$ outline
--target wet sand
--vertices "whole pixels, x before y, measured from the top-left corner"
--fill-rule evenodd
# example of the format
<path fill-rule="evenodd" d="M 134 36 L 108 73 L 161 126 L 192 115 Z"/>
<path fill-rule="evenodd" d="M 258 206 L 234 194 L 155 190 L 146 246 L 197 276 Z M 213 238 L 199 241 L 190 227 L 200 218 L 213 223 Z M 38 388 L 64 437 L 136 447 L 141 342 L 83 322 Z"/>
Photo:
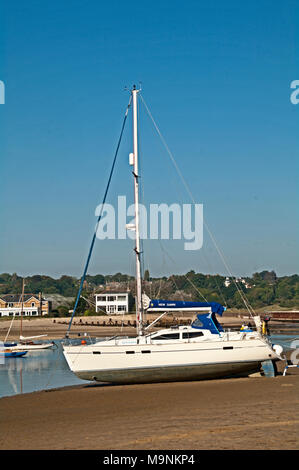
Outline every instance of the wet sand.
<path fill-rule="evenodd" d="M 0 415 L 4 432 L 0 444 L 0 450 L 23 449 L 76 449 L 135 450 L 234 449 L 269 449 L 298 449 L 299 416 L 298 412 L 299 392 L 299 375 L 292 369 L 286 377 L 278 376 L 274 378 L 252 377 L 191 382 L 118 386 L 90 384 L 8 397 L 0 399 Z"/>
<path fill-rule="evenodd" d="M 0 444 L 0 450 L 26 449 L 115 450 L 171 450 L 264 449 L 298 449 L 299 415 L 298 411 L 299 393 L 299 369 L 289 369 L 286 377 L 278 376 L 274 378 L 258 377 L 248 377 L 205 381 L 118 386 L 114 385 L 97 385 L 89 384 L 14 396 L 0 399 L 0 412 L 1 426 L 4 431 Z M 62 339 L 68 325 L 53 323 L 53 319 L 36 319 L 25 323 L 26 336 L 47 333 L 49 339 Z M 134 334 L 134 328 L 88 327 L 79 325 L 72 328 L 76 331 L 88 331 L 91 335 Z M 19 334 L 17 320 L 9 339 L 17 338 Z M 0 323 L 1 338 L 7 329 L 6 321 Z M 279 362 L 278 369 L 282 372 L 285 363 Z"/>

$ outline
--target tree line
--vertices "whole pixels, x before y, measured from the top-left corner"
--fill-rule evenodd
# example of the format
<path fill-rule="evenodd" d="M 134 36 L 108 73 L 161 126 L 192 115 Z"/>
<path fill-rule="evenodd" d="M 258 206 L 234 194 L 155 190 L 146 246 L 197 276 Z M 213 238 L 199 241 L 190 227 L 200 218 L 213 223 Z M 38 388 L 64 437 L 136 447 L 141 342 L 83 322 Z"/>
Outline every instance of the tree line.
<path fill-rule="evenodd" d="M 175 300 L 216 301 L 230 308 L 245 308 L 239 291 L 243 291 L 253 308 L 267 307 L 274 304 L 284 308 L 299 308 L 299 276 L 296 274 L 288 276 L 278 277 L 275 272 L 266 270 L 255 274 L 250 277 L 245 277 L 237 279 L 227 278 L 221 275 L 211 275 L 199 273 L 192 271 L 182 275 L 174 274 L 168 277 L 153 278 L 147 270 L 144 274 L 144 290 L 150 298 L 171 299 Z M 44 275 L 34 275 L 25 277 L 26 292 L 36 294 L 42 292 L 44 296 L 48 294 L 59 294 L 65 297 L 76 297 L 78 290 L 80 279 L 72 276 L 64 275 L 57 279 Z M 83 295 L 92 298 L 95 292 L 99 292 L 107 287 L 113 287 L 124 290 L 130 289 L 133 295 L 135 294 L 135 282 L 134 277 L 120 273 L 112 275 L 87 275 L 84 285 L 84 291 Z M 22 287 L 22 277 L 16 274 L 2 273 L 0 277 L 0 294 L 21 293 Z M 80 310 L 88 307 L 82 301 Z"/>

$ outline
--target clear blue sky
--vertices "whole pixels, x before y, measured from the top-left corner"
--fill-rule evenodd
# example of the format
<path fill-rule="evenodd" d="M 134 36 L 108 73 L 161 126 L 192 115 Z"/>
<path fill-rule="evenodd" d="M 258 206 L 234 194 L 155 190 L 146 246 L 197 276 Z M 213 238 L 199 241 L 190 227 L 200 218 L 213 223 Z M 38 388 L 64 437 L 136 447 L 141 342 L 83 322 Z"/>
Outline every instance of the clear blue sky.
<path fill-rule="evenodd" d="M 280 276 L 297 272 L 297 178 L 299 106 L 290 103 L 290 82 L 299 78 L 298 57 L 298 1 L 265 1 L 143 1 L 135 2 L 64 1 L 12 0 L 0 6 L 0 78 L 6 85 L 6 103 L 0 106 L 1 207 L 0 256 L 0 272 L 16 272 L 23 275 L 38 273 L 58 276 L 62 274 L 81 275 L 95 223 L 95 207 L 101 202 L 128 97 L 123 88 L 142 80 L 143 94 L 197 201 L 204 204 L 204 215 L 234 274 L 244 276 L 263 269 L 274 269 Z M 146 115 L 142 113 L 141 133 L 142 139 L 141 151 L 145 201 L 191 203 Z M 145 265 L 153 275 L 194 271 L 226 274 L 225 268 L 205 232 L 203 249 L 198 252 L 184 252 L 181 242 L 145 242 Z M 97 241 L 89 273 L 135 272 L 131 241 Z M 129 120 L 108 202 L 113 203 L 117 194 L 132 196 L 131 170 L 128 164 L 131 130 Z"/>

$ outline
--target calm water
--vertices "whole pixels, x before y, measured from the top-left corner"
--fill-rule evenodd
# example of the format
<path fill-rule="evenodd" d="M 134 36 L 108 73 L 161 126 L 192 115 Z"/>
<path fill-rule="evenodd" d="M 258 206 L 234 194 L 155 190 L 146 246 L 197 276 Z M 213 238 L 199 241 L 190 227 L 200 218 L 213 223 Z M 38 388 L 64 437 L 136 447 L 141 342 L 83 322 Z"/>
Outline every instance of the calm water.
<path fill-rule="evenodd" d="M 37 351 L 30 351 L 25 356 L 17 358 L 5 358 L 4 364 L 0 364 L 0 397 L 54 388 L 63 386 L 67 386 L 85 383 L 88 383 L 77 378 L 70 370 L 63 355 L 61 342 L 55 340 L 56 349 L 49 349 Z"/>
<path fill-rule="evenodd" d="M 89 382 L 80 380 L 70 371 L 63 355 L 62 348 L 60 341 L 55 341 L 57 348 L 55 349 L 28 352 L 26 356 L 18 358 L 5 358 L 4 364 L 0 364 L 0 397 L 60 387 L 81 384 L 86 384 Z M 295 341 L 299 339 L 298 333 L 291 335 L 271 335 L 272 343 L 281 344 L 285 351 L 298 347 L 298 342 L 292 345 L 292 341 Z"/>

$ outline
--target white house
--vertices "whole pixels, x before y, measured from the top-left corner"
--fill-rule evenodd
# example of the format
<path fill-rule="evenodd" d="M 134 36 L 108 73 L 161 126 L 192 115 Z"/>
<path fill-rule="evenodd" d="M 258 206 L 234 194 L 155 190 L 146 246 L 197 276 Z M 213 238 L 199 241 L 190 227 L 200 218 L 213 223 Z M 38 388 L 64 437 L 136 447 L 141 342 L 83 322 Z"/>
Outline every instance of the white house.
<path fill-rule="evenodd" d="M 248 289 L 252 287 L 247 283 L 245 279 L 241 278 L 235 278 L 235 282 L 244 284 L 245 288 Z M 229 277 L 226 277 L 225 282 L 224 280 L 224 285 L 225 287 L 229 287 L 231 285 L 232 281 Z"/>
<path fill-rule="evenodd" d="M 114 292 L 109 291 L 103 292 L 95 295 L 96 307 L 96 312 L 105 312 L 108 314 L 120 314 L 129 312 L 131 307 L 132 302 L 132 298 L 130 292 Z"/>

